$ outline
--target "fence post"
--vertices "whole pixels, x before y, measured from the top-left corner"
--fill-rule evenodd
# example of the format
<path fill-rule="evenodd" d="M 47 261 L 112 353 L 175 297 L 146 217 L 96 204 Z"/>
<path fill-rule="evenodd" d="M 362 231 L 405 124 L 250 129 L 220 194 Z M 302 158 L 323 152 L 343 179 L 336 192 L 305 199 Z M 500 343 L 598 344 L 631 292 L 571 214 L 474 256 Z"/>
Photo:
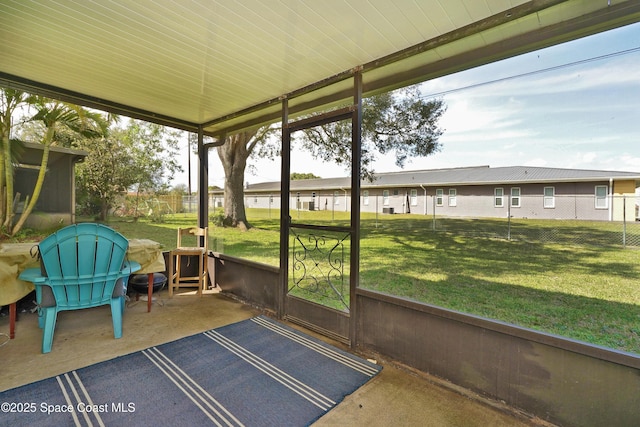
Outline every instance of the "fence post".
<path fill-rule="evenodd" d="M 507 240 L 510 241 L 511 239 L 511 196 L 510 194 L 507 198 L 508 206 L 507 205 L 508 221 L 508 225 Z"/>
<path fill-rule="evenodd" d="M 626 222 L 627 224 L 626 217 L 626 213 L 627 195 L 623 196 L 623 240 L 623 248 L 626 248 Z"/>
<path fill-rule="evenodd" d="M 437 196 L 435 194 L 433 197 L 433 203 L 432 230 L 434 233 L 436 230 L 436 200 Z"/>
<path fill-rule="evenodd" d="M 332 201 L 332 221 L 335 220 L 335 191 L 333 192 Z"/>

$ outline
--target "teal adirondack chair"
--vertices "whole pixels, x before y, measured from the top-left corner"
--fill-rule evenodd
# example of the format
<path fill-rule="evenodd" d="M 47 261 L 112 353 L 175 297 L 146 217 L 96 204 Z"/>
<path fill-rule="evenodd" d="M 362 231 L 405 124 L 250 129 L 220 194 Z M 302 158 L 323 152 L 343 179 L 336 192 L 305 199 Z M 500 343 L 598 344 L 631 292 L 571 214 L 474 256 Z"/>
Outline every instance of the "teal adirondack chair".
<path fill-rule="evenodd" d="M 104 225 L 92 223 L 82 223 L 68 226 L 45 238 L 38 246 L 41 259 L 41 268 L 26 269 L 18 278 L 34 283 L 36 291 L 36 298 L 39 308 L 39 325 L 43 330 L 42 352 L 48 354 L 51 350 L 58 311 L 81 309 L 106 305 L 111 305 L 114 334 L 115 338 L 122 337 L 122 323 L 127 283 L 130 274 L 140 269 L 140 263 L 125 260 L 129 242 L 123 235 Z"/>

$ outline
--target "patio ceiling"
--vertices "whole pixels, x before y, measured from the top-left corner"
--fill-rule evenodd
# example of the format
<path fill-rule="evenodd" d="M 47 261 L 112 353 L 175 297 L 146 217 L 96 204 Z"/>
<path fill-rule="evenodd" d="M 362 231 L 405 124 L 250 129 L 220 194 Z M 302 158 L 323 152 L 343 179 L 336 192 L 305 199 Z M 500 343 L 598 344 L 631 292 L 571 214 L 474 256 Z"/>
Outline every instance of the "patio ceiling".
<path fill-rule="evenodd" d="M 365 95 L 396 88 L 640 20 L 640 3 L 636 0 L 465 0 L 348 0 L 314 1 L 116 0 L 106 1 L 74 0 L 1 0 L 0 5 L 0 86 L 16 88 L 195 132 L 200 124 L 210 136 L 279 120 L 282 97 L 288 97 L 291 116 L 350 100 L 353 69 L 362 69 Z"/>

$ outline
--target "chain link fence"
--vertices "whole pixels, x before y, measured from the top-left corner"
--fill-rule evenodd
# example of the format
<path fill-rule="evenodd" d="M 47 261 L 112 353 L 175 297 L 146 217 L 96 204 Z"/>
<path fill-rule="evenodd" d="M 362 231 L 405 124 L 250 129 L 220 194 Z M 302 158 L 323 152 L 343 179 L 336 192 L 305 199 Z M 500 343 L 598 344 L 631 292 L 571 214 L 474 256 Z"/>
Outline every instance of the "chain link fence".
<path fill-rule="evenodd" d="M 380 219 L 393 214 L 406 214 L 427 218 L 427 229 L 437 232 L 447 232 L 482 237 L 534 242 L 580 245 L 611 245 L 627 247 L 640 247 L 640 216 L 638 210 L 639 199 L 634 196 L 612 195 L 563 195 L 553 194 L 539 195 L 479 194 L 475 195 L 451 194 L 432 195 L 412 197 L 410 193 L 399 192 L 398 196 L 390 195 L 387 201 L 382 195 L 360 196 L 361 210 L 364 215 L 374 215 Z M 347 215 L 350 208 L 350 196 L 346 191 L 302 194 L 291 193 L 290 202 L 293 216 L 298 217 L 301 213 Z M 278 194 L 245 194 L 245 207 L 262 210 L 271 218 L 279 218 L 280 199 Z M 183 196 L 182 205 L 183 212 L 197 212 L 197 196 Z M 209 210 L 222 207 L 223 197 L 209 195 Z"/>
<path fill-rule="evenodd" d="M 198 195 L 185 195 L 181 197 L 181 204 L 179 208 L 176 212 L 189 213 L 196 213 L 198 210 Z M 214 209 L 223 207 L 223 196 L 217 196 L 209 195 L 208 205 L 210 213 Z"/>
<path fill-rule="evenodd" d="M 497 201 L 495 197 L 477 196 L 462 196 L 458 195 L 455 206 L 445 206 L 433 202 L 432 230 L 437 231 L 504 239 L 559 244 L 640 247 L 640 223 L 638 219 L 638 203 L 636 197 L 624 196 L 608 196 L 604 199 L 599 199 L 594 196 L 522 196 L 514 200 L 509 196 Z M 484 216 L 475 216 L 480 212 Z M 453 216 L 454 207 L 457 215 Z"/>

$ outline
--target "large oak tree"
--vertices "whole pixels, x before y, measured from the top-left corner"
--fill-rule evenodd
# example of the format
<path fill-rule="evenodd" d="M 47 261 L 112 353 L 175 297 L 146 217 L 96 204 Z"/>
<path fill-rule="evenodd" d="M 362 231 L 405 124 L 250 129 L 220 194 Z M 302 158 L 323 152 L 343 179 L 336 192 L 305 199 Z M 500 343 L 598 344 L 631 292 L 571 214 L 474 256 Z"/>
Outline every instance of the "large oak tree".
<path fill-rule="evenodd" d="M 444 131 L 438 125 L 439 120 L 446 110 L 444 103 L 441 99 L 424 100 L 417 85 L 392 92 L 376 95 L 363 100 L 362 138 L 362 178 L 372 179 L 374 172 L 372 165 L 378 154 L 395 154 L 396 164 L 402 168 L 408 159 L 427 156 L 441 149 L 439 138 Z M 224 144 L 216 148 L 225 172 L 224 221 L 225 225 L 249 228 L 244 205 L 244 177 L 248 159 L 252 157 L 273 158 L 280 153 L 280 144 L 270 137 L 279 130 L 271 125 L 252 131 L 246 131 L 227 137 Z M 297 139 L 303 149 L 309 151 L 315 158 L 345 166 L 345 170 L 349 171 L 351 163 L 351 121 L 343 121 L 334 123 L 302 132 Z"/>

